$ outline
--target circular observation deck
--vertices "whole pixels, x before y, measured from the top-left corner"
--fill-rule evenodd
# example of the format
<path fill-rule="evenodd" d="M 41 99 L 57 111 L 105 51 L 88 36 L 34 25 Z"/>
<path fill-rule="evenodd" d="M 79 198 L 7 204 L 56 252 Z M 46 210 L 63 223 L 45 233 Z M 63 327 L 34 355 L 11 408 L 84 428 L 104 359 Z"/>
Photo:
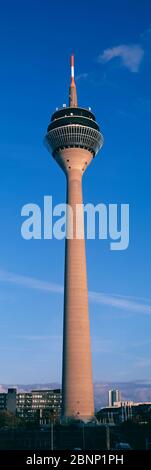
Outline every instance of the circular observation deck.
<path fill-rule="evenodd" d="M 87 149 L 95 156 L 103 144 L 103 137 L 101 133 L 98 125 L 92 112 L 86 109 L 77 107 L 67 107 L 59 110 L 55 112 L 52 116 L 51 121 L 48 127 L 46 136 L 45 140 L 48 147 L 50 148 L 53 155 L 61 149 L 68 148 L 73 148 L 77 147 Z"/>

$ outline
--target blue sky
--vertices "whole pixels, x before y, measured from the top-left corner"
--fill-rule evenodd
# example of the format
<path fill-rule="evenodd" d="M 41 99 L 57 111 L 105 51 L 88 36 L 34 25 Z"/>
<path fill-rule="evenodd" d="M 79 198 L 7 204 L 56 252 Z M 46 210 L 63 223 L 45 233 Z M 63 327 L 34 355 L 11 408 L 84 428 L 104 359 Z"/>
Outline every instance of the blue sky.
<path fill-rule="evenodd" d="M 136 0 L 95 0 L 88 5 L 88 1 L 56 1 L 15 0 L 3 2 L 1 9 L 0 41 L 1 45 L 1 85 L 0 89 L 1 117 L 0 142 L 1 169 L 0 180 L 1 219 L 0 242 L 0 343 L 1 354 L 0 383 L 17 383 L 52 382 L 61 380 L 61 364 L 63 309 L 64 242 L 54 240 L 23 240 L 21 236 L 21 209 L 24 204 L 31 202 L 39 204 L 42 210 L 44 195 L 52 195 L 54 205 L 65 201 L 65 177 L 42 144 L 50 117 L 55 108 L 67 102 L 69 81 L 69 55 L 75 51 L 77 83 L 79 104 L 86 107 L 91 106 L 99 123 L 105 139 L 103 148 L 83 177 L 84 202 L 130 204 L 130 245 L 125 252 L 110 251 L 108 241 L 95 240 L 87 241 L 86 247 L 87 251 L 88 283 L 90 294 L 90 313 L 93 359 L 93 373 L 95 381 L 150 380 L 151 360 L 151 341 L 150 336 L 151 318 L 150 269 L 150 233 L 151 229 L 150 210 L 150 140 L 151 94 L 150 82 L 151 68 L 150 48 L 151 44 L 151 5 L 149 0 L 140 1 Z"/>

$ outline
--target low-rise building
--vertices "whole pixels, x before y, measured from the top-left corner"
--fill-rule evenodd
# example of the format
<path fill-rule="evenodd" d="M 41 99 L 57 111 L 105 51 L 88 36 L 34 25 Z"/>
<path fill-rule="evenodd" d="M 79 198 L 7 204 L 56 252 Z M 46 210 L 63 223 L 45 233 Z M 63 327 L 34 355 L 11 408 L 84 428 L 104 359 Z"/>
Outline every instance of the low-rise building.
<path fill-rule="evenodd" d="M 48 390 L 33 390 L 29 392 L 21 392 L 17 393 L 16 389 L 11 388 L 5 393 L 0 393 L 0 411 L 6 410 L 17 416 L 26 420 L 37 420 L 41 424 L 48 424 L 52 421 L 56 421 L 60 419 L 61 411 L 62 395 L 60 389 Z"/>
<path fill-rule="evenodd" d="M 0 411 L 6 410 L 7 407 L 6 402 L 7 404 L 6 398 L 7 400 L 7 393 L 0 393 Z"/>

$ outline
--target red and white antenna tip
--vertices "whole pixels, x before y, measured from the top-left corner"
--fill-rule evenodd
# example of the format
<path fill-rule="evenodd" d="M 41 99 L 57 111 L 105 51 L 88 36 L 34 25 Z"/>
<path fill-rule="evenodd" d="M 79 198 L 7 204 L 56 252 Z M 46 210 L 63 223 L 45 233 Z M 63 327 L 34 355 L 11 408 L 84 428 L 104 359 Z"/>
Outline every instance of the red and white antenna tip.
<path fill-rule="evenodd" d="M 77 107 L 78 105 L 77 100 L 77 96 L 76 87 L 74 79 L 74 55 L 73 53 L 70 57 L 71 76 L 71 82 L 69 92 L 69 107 Z"/>
<path fill-rule="evenodd" d="M 72 54 L 70 58 L 71 72 L 71 81 L 74 82 L 74 54 Z"/>
<path fill-rule="evenodd" d="M 74 66 L 74 54 L 72 54 L 70 58 L 71 67 L 72 66 Z"/>

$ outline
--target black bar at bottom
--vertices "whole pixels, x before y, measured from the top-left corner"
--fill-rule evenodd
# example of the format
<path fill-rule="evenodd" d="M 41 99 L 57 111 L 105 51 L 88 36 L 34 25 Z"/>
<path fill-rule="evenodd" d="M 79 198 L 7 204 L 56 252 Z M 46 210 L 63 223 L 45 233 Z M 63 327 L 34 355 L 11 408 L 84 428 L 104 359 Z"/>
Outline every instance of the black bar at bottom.
<path fill-rule="evenodd" d="M 102 465 L 115 464 L 113 465 L 122 464 L 140 464 L 144 465 L 151 462 L 151 451 L 111 451 L 81 451 L 76 450 L 70 451 L 33 451 L 29 450 L 25 451 L 16 451 L 10 450 L 6 451 L 0 450 L 0 465 L 9 465 L 9 468 L 13 467 L 14 464 L 16 469 L 19 465 L 20 469 L 25 468 L 30 468 L 30 465 L 44 465 L 49 468 L 61 469 L 65 469 L 70 465 Z"/>

